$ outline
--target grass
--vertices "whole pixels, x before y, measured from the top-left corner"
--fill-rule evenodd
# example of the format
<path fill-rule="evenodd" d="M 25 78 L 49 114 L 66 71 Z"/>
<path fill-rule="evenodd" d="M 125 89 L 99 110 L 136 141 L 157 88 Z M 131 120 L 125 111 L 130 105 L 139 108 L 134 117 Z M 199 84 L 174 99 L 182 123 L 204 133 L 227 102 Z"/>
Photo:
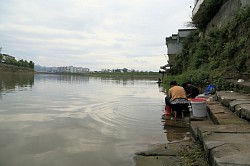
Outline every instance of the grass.
<path fill-rule="evenodd" d="M 180 157 L 181 166 L 210 166 L 210 164 L 203 149 L 202 145 L 197 143 L 194 143 L 190 145 L 183 145 L 180 150 L 178 154 Z"/>

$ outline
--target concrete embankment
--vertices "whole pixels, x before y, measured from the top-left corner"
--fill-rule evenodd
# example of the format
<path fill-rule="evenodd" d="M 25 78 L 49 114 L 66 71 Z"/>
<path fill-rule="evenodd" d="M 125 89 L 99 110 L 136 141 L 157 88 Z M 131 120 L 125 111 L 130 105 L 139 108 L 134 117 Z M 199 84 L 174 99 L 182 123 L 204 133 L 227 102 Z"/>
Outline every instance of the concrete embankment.
<path fill-rule="evenodd" d="M 250 100 L 250 94 L 228 91 L 218 91 L 214 96 L 204 96 L 207 100 L 207 117 L 203 118 L 195 118 L 191 116 L 190 129 L 194 139 L 192 140 L 195 142 L 199 142 L 203 148 L 204 156 L 209 163 L 198 162 L 195 160 L 202 160 L 202 155 L 197 158 L 194 157 L 200 149 L 194 148 L 194 154 L 189 154 L 194 163 L 200 163 L 195 165 L 229 166 L 250 166 Z M 150 151 L 137 153 L 135 160 L 137 166 L 144 166 L 151 165 L 155 166 L 166 165 L 193 165 L 190 163 L 184 163 L 180 152 L 187 147 L 193 147 L 198 145 L 190 142 L 191 141 L 183 140 L 182 141 L 160 146 Z"/>
<path fill-rule="evenodd" d="M 201 141 L 207 156 L 212 166 L 224 166 L 229 165 L 240 166 L 244 165 L 245 166 L 250 165 L 250 124 L 250 95 L 231 91 L 218 91 L 215 97 L 207 103 L 208 109 L 208 118 L 201 121 L 191 121 L 191 127 L 193 134 L 196 139 Z"/>

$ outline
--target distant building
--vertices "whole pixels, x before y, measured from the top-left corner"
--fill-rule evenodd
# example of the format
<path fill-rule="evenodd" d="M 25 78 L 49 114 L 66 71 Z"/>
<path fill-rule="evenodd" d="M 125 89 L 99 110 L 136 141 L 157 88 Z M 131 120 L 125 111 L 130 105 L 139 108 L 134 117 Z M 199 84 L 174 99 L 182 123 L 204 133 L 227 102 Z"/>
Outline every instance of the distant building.
<path fill-rule="evenodd" d="M 0 63 L 13 62 L 17 61 L 16 60 L 16 58 L 7 54 L 4 54 L 0 53 Z M 1 52 L 1 48 L 0 50 Z"/>
<path fill-rule="evenodd" d="M 68 66 L 64 67 L 57 67 L 57 68 L 56 72 L 61 73 L 86 73 L 90 71 L 89 68 L 77 67 L 71 66 Z"/>
<path fill-rule="evenodd" d="M 7 54 L 0 54 L 3 56 L 2 59 L 4 61 L 9 60 L 7 59 L 12 60 L 16 60 L 15 57 L 11 56 Z"/>

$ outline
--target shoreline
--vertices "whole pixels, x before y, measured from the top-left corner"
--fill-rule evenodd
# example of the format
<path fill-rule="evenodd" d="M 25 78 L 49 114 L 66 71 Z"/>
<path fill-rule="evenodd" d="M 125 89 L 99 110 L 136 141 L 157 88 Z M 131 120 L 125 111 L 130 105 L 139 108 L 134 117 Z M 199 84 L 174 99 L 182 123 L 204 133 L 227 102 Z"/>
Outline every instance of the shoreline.
<path fill-rule="evenodd" d="M 164 130 L 166 130 L 166 144 L 157 144 L 153 145 L 147 150 L 140 152 L 135 153 L 136 156 L 133 158 L 136 166 L 150 166 L 155 165 L 153 166 L 172 165 L 189 165 L 194 162 L 198 166 L 211 166 L 207 158 L 204 150 L 201 143 L 193 137 L 192 133 L 192 129 L 189 120 L 185 119 L 171 119 L 163 114 L 162 119 L 164 123 Z M 190 121 L 194 119 L 191 114 Z"/>
<path fill-rule="evenodd" d="M 190 165 L 191 163 L 195 163 L 195 165 L 204 166 L 210 166 L 210 164 L 206 157 L 206 155 L 201 144 L 199 142 L 195 141 L 190 136 L 190 140 L 182 140 L 169 143 L 165 144 L 156 145 L 157 147 L 153 146 L 148 150 L 140 152 L 135 153 L 136 156 L 133 158 L 135 162 L 135 166 L 149 166 L 176 165 Z"/>
<path fill-rule="evenodd" d="M 0 64 L 0 72 L 7 73 L 34 73 L 34 69 L 29 68 L 25 67 L 17 66 L 9 65 L 1 63 Z"/>

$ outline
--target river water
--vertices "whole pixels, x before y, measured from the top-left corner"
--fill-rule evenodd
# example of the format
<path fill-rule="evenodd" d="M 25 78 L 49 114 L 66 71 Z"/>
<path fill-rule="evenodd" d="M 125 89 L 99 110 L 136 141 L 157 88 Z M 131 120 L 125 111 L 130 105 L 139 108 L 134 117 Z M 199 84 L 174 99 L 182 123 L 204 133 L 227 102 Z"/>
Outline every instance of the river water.
<path fill-rule="evenodd" d="M 164 144 L 168 142 L 161 119 L 164 107 L 164 94 L 154 80 L 132 80 L 69 75 L 55 75 L 37 74 L 33 75 L 25 74 L 7 75 L 0 73 L 0 163 L 1 166 L 90 166 L 107 166 L 134 165 L 133 157 L 135 152 L 146 150 L 156 144 Z"/>

